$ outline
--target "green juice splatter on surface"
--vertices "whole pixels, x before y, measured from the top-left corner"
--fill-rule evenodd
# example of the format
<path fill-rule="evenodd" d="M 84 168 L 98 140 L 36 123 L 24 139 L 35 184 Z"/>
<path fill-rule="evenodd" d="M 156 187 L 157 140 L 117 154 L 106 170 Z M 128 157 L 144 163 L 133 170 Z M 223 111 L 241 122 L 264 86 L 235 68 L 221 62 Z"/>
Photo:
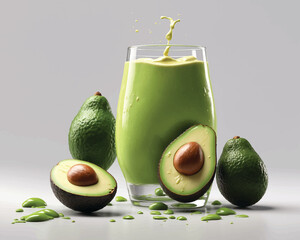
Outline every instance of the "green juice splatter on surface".
<path fill-rule="evenodd" d="M 26 200 L 25 200 L 22 205 L 22 207 L 29 208 L 42 208 L 46 206 L 47 206 L 46 202 L 40 198 L 30 198 Z"/>
<path fill-rule="evenodd" d="M 151 211 L 150 214 L 153 215 L 160 215 L 162 214 L 158 211 Z"/>
<path fill-rule="evenodd" d="M 130 215 L 127 215 L 123 217 L 123 219 L 128 220 L 133 220 L 134 218 L 134 217 Z"/>
<path fill-rule="evenodd" d="M 167 218 L 168 217 L 160 216 L 153 216 L 153 219 L 156 220 L 166 220 Z"/>
<path fill-rule="evenodd" d="M 237 215 L 234 217 L 243 218 L 248 218 L 250 216 L 246 215 L 242 214 L 244 215 Z"/>
<path fill-rule="evenodd" d="M 216 200 L 212 202 L 211 205 L 222 205 L 222 203 L 220 201 Z"/>
<path fill-rule="evenodd" d="M 22 220 L 15 219 L 11 224 L 20 223 L 26 223 L 26 221 Z"/>
<path fill-rule="evenodd" d="M 155 191 L 155 195 L 158 196 L 165 196 L 165 195 L 162 189 L 160 188 L 156 188 Z"/>
<path fill-rule="evenodd" d="M 207 221 L 218 220 L 222 219 L 219 215 L 215 214 L 209 214 L 201 218 L 202 221 Z"/>
<path fill-rule="evenodd" d="M 115 199 L 116 202 L 126 202 L 127 200 L 127 199 L 121 196 L 116 196 Z"/>
<path fill-rule="evenodd" d="M 174 211 L 170 209 L 169 209 L 165 211 L 164 210 L 164 214 L 174 214 Z"/>
<path fill-rule="evenodd" d="M 49 209 L 45 209 L 43 210 L 37 211 L 28 215 L 24 216 L 23 215 L 20 219 L 25 221 L 28 222 L 39 222 L 43 221 L 52 220 L 54 218 L 58 218 L 59 216 L 59 215 L 56 211 Z"/>
<path fill-rule="evenodd" d="M 234 210 L 224 207 L 222 208 L 217 209 L 216 214 L 223 216 L 231 215 L 235 215 L 236 213 Z"/>
<path fill-rule="evenodd" d="M 151 210 L 167 210 L 168 208 L 169 207 L 165 204 L 161 202 L 157 202 L 152 204 L 149 206 L 150 211 Z"/>

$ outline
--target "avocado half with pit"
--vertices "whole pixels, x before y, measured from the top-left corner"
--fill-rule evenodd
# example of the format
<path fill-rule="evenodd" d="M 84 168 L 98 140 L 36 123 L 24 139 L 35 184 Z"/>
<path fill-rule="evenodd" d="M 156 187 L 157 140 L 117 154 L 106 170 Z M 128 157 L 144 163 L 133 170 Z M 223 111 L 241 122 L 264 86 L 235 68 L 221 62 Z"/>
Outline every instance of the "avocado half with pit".
<path fill-rule="evenodd" d="M 188 129 L 167 146 L 162 155 L 159 166 L 159 178 L 161 186 L 167 195 L 173 199 L 182 202 L 191 202 L 196 200 L 203 196 L 210 187 L 214 178 L 216 170 L 216 135 L 214 130 L 208 126 L 199 124 Z"/>
<path fill-rule="evenodd" d="M 115 196 L 117 189 L 117 183 L 113 176 L 103 169 L 92 163 L 80 160 L 71 159 L 69 160 L 64 160 L 58 163 L 51 171 L 50 177 L 51 187 L 58 200 L 66 206 L 76 211 L 87 212 L 91 212 L 96 211 L 106 206 Z"/>

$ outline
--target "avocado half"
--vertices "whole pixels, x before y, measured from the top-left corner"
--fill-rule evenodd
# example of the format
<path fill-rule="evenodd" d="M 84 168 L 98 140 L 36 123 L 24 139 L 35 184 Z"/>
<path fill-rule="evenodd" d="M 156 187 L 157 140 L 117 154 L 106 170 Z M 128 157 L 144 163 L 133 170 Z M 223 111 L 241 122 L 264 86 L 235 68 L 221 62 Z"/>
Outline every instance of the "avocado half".
<path fill-rule="evenodd" d="M 116 193 L 117 189 L 117 183 L 113 176 L 103 169 L 96 165 L 92 163 L 80 160 L 70 159 L 68 160 L 64 160 L 60 162 L 51 170 L 50 177 L 51 187 L 55 195 L 60 202 L 66 206 L 76 211 L 87 212 L 92 212 L 101 209 L 107 205 L 114 197 Z M 83 164 L 87 165 L 93 169 L 97 175 L 98 179 L 99 179 L 97 183 L 92 185 L 86 186 L 80 186 L 72 184 L 68 179 L 67 174 L 70 168 L 78 164 Z"/>
<path fill-rule="evenodd" d="M 216 134 L 214 130 L 208 126 L 199 124 L 188 129 L 173 141 L 168 146 L 163 153 L 159 165 L 159 178 L 161 186 L 167 195 L 173 199 L 182 202 L 192 202 L 202 197 L 212 184 L 216 170 Z M 178 172 L 174 165 L 174 158 L 177 151 L 183 146 L 189 143 L 198 143 L 202 150 L 203 164 L 200 170 L 191 175 L 188 175 Z"/>

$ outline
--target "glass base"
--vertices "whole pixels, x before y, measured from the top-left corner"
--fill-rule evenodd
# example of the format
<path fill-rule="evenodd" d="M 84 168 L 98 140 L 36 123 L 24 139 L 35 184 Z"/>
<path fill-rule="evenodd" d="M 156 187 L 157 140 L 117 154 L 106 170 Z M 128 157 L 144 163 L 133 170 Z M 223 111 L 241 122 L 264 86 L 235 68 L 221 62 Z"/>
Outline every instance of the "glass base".
<path fill-rule="evenodd" d="M 169 197 L 164 193 L 163 192 L 163 196 L 158 196 L 155 194 L 155 190 L 162 187 L 158 184 L 153 184 L 137 185 L 129 183 L 127 183 L 127 187 L 130 199 L 133 205 L 138 206 L 147 207 L 156 202 L 162 202 L 166 204 L 170 209 L 183 210 L 193 210 L 193 209 L 205 207 L 206 203 L 207 203 L 210 191 L 210 187 L 209 189 L 206 193 L 197 200 L 192 202 L 186 203 L 179 202 L 174 200 Z"/>

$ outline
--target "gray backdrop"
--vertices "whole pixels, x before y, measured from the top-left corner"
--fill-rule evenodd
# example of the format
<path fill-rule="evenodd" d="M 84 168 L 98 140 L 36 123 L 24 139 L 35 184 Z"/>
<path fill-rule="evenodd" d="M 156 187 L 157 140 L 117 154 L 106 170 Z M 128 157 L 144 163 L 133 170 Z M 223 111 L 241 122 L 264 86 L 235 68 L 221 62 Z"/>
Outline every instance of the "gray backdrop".
<path fill-rule="evenodd" d="M 127 46 L 138 44 L 165 43 L 164 36 L 168 29 L 168 21 L 158 19 L 162 14 L 181 19 L 174 32 L 172 44 L 196 44 L 206 46 L 217 112 L 218 128 L 218 152 L 220 153 L 226 141 L 236 135 L 247 138 L 264 160 L 268 168 L 294 168 L 299 166 L 296 154 L 300 145 L 298 136 L 300 116 L 298 109 L 299 105 L 299 83 L 298 79 L 300 47 L 299 16 L 299 1 L 184 1 L 87 1 L 63 1 L 59 0 L 45 1 L 6 1 L 0 0 L 0 96 L 1 118 L 0 122 L 1 160 L 4 164 L 19 163 L 45 165 L 50 166 L 62 159 L 70 157 L 67 144 L 67 135 L 70 124 L 84 100 L 98 90 L 109 99 L 114 115 L 116 110 Z M 134 29 L 140 29 L 137 34 Z"/>

